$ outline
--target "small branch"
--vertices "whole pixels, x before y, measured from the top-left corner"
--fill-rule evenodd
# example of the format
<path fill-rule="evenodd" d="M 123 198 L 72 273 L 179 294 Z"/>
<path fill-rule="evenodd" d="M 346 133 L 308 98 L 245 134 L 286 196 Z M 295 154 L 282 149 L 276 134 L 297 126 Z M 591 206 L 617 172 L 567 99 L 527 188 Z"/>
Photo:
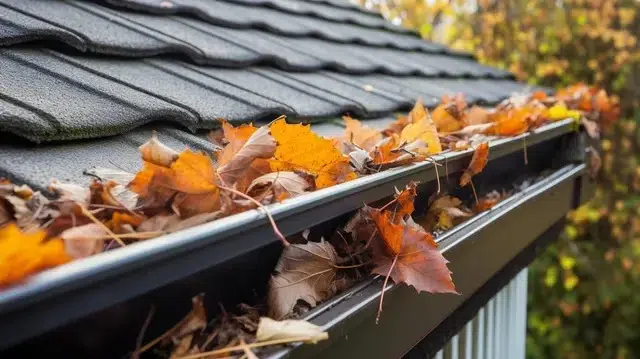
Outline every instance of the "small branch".
<path fill-rule="evenodd" d="M 285 247 L 288 247 L 290 244 L 286 239 L 284 235 L 279 230 L 276 223 L 269 210 L 262 204 L 253 198 L 237 190 L 231 188 L 218 185 L 217 187 L 223 190 L 225 190 L 235 194 L 248 200 L 255 204 L 259 208 L 263 210 L 265 214 L 268 218 L 272 226 L 273 230 L 276 235 L 281 241 Z"/>
<path fill-rule="evenodd" d="M 155 306 L 152 305 L 140 331 L 137 338 L 136 343 L 136 348 L 132 355 L 131 354 L 131 359 L 138 359 L 140 354 L 140 350 L 144 336 L 153 316 L 155 312 Z"/>
<path fill-rule="evenodd" d="M 303 337 L 296 337 L 270 340 L 266 341 L 242 345 L 238 345 L 215 350 L 186 356 L 182 356 L 175 359 L 196 359 L 230 353 L 236 351 L 242 351 L 246 348 L 250 349 L 255 348 L 273 345 L 285 344 L 299 342 L 307 342 L 315 339 L 309 336 Z"/>
<path fill-rule="evenodd" d="M 109 236 L 109 238 L 113 239 L 123 247 L 127 245 L 114 233 L 105 225 L 100 221 L 89 211 L 83 206 L 79 205 L 80 208 L 82 213 L 88 218 L 95 223 L 102 227 Z"/>
<path fill-rule="evenodd" d="M 475 187 L 473 183 L 472 179 L 470 179 L 470 182 L 473 193 L 475 199 L 476 205 L 479 205 L 479 201 Z"/>
<path fill-rule="evenodd" d="M 142 240 L 154 238 L 160 236 L 164 234 L 166 234 L 166 232 L 162 231 L 151 231 L 147 232 L 139 232 L 122 234 L 118 234 L 119 239 L 133 239 Z M 96 237 L 93 239 L 100 240 L 112 238 L 111 236 L 107 235 L 99 237 Z"/>
<path fill-rule="evenodd" d="M 527 148 L 526 137 L 523 137 L 524 155 L 524 164 L 527 165 L 528 165 L 528 152 Z"/>
<path fill-rule="evenodd" d="M 399 252 L 394 258 L 394 259 L 385 278 L 381 291 L 381 296 L 380 298 L 378 311 L 376 317 L 376 324 L 380 323 L 379 322 L 379 320 L 382 310 L 383 300 L 386 286 L 391 273 L 396 263 L 399 256 Z"/>
<path fill-rule="evenodd" d="M 434 159 L 430 158 L 429 159 L 433 164 L 434 162 L 434 168 L 436 173 L 437 185 L 437 194 L 440 194 L 441 190 L 441 185 L 438 170 L 438 166 L 441 165 L 437 163 Z"/>

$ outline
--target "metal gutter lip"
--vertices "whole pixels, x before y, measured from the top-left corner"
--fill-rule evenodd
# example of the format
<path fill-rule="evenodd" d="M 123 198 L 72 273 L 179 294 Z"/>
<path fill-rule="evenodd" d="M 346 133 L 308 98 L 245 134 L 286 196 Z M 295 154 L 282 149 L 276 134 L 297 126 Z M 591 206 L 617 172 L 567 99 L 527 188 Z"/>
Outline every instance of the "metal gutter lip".
<path fill-rule="evenodd" d="M 334 341 L 347 334 L 361 330 L 361 326 L 372 330 L 380 335 L 384 331 L 385 319 L 393 321 L 385 311 L 405 311 L 417 314 L 427 306 L 428 300 L 447 301 L 449 306 L 438 307 L 444 312 L 440 314 L 442 320 L 451 313 L 469 297 L 474 293 L 467 291 L 465 287 L 479 288 L 483 283 L 462 283 L 461 296 L 434 295 L 428 294 L 421 295 L 423 306 L 413 306 L 393 297 L 397 288 L 416 296 L 415 289 L 390 283 L 385 289 L 385 301 L 396 308 L 384 308 L 380 324 L 375 324 L 375 312 L 379 300 L 382 281 L 381 276 L 376 276 L 312 310 L 305 318 L 323 327 L 329 334 L 329 341 L 311 345 L 297 345 L 292 348 L 279 350 L 268 359 L 324 357 L 339 358 L 346 357 L 333 350 L 329 355 L 322 350 L 330 347 Z M 473 217 L 468 221 L 446 233 L 437 240 L 440 247 L 452 264 L 460 266 L 460 254 L 453 253 L 454 258 L 448 255 L 466 246 L 485 246 L 477 238 L 482 231 L 491 231 L 495 234 L 503 233 L 503 229 L 494 227 L 505 217 L 510 217 L 516 208 L 525 207 L 544 197 L 566 197 L 565 208 L 559 206 L 551 211 L 560 216 L 555 219 L 553 214 L 544 219 L 551 225 L 564 214 L 566 210 L 570 209 L 574 186 L 580 183 L 577 179 L 584 175 L 586 168 L 585 164 L 566 166 L 557 171 L 548 178 L 514 195 L 500 203 L 490 210 Z M 511 248 L 514 255 L 524 248 L 535 238 L 523 233 L 515 248 L 513 242 Z M 432 319 L 431 323 L 421 323 L 422 328 L 430 328 L 416 335 L 423 336 L 440 323 Z M 480 267 L 484 257 L 466 258 Z M 454 271 L 454 278 L 458 280 L 465 275 L 464 271 Z M 560 196 L 553 192 L 561 186 L 565 186 Z M 502 255 L 501 261 L 507 262 L 512 258 Z M 469 263 L 464 263 L 467 272 L 475 270 L 469 268 Z M 468 256 L 472 251 L 467 248 L 464 252 Z M 405 350 L 411 349 L 413 345 L 408 345 Z M 546 227 L 537 229 L 542 233 Z M 495 266 L 497 272 L 502 266 Z M 487 276 L 480 276 L 488 279 L 493 273 Z M 408 331 L 403 335 L 411 335 Z M 430 318 L 423 318 L 428 322 Z"/>
<path fill-rule="evenodd" d="M 195 227 L 74 262 L 36 275 L 23 285 L 0 292 L 0 315 L 4 319 L 0 326 L 10 334 L 0 339 L 0 349 L 33 335 L 41 333 L 91 313 L 124 301 L 228 260 L 276 241 L 267 218 L 259 210 L 252 210 Z M 304 195 L 269 207 L 281 230 L 287 236 L 359 208 L 363 204 L 389 196 L 395 187 L 401 188 L 410 180 L 427 182 L 436 178 L 433 163 L 424 162 L 392 169 Z M 563 120 L 542 127 L 535 132 L 491 142 L 491 159 L 522 150 L 525 137 L 528 147 L 571 132 L 575 129 L 573 120 Z M 467 166 L 472 150 L 434 155 L 437 161 L 447 161 L 449 173 L 461 171 Z M 20 319 L 20 325 L 10 318 Z"/>

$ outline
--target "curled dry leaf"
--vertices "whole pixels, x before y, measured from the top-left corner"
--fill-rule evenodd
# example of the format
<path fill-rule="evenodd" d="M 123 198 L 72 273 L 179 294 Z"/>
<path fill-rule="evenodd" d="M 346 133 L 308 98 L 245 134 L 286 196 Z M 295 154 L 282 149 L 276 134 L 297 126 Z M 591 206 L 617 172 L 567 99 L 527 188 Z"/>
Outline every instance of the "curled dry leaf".
<path fill-rule="evenodd" d="M 270 317 L 275 318 L 282 318 L 292 311 L 298 300 L 304 301 L 312 307 L 332 296 L 336 293 L 337 289 L 334 282 L 337 270 L 335 266 L 338 257 L 333 246 L 328 242 L 322 241 L 318 242 L 309 242 L 305 244 L 293 244 L 284 248 L 283 252 L 275 269 L 276 274 L 271 279 L 269 285 L 268 301 Z"/>
<path fill-rule="evenodd" d="M 475 208 L 474 208 L 476 212 L 480 212 L 491 209 L 494 206 L 507 197 L 507 193 L 501 193 L 495 190 L 488 193 L 479 199 L 479 201 L 475 204 Z"/>
<path fill-rule="evenodd" d="M 304 320 L 289 320 L 277 321 L 267 317 L 261 317 L 258 326 L 256 337 L 257 341 L 260 342 L 275 340 L 298 339 L 305 342 L 312 343 L 316 343 L 319 341 L 328 339 L 328 333 L 322 330 L 322 328 Z"/>
<path fill-rule="evenodd" d="M 401 115 L 399 116 L 398 116 L 396 120 L 392 123 L 385 129 L 381 131 L 383 135 L 389 137 L 395 134 L 399 135 L 404 128 L 411 122 L 408 116 Z"/>
<path fill-rule="evenodd" d="M 432 113 L 432 117 L 438 131 L 445 133 L 453 132 L 458 130 L 464 126 L 464 120 L 466 105 L 465 101 L 461 94 L 460 94 L 453 98 L 446 95 L 442 98 L 441 104 L 436 107 Z"/>
<path fill-rule="evenodd" d="M 481 107 L 477 106 L 473 106 L 466 115 L 465 120 L 466 127 L 473 126 L 481 125 L 482 124 L 486 124 L 490 122 L 489 112 L 485 109 Z"/>
<path fill-rule="evenodd" d="M 192 310 L 175 326 L 171 330 L 165 334 L 165 343 L 171 342 L 175 345 L 172 351 L 171 358 L 177 358 L 187 353 L 192 346 L 193 338 L 195 333 L 204 329 L 207 325 L 207 317 L 206 310 L 203 303 L 203 295 L 199 295 L 192 298 Z"/>
<path fill-rule="evenodd" d="M 143 160 L 157 165 L 165 167 L 169 167 L 173 161 L 175 161 L 178 157 L 178 152 L 160 142 L 157 137 L 156 131 L 153 131 L 152 134 L 151 139 L 139 147 L 140 152 Z"/>
<path fill-rule="evenodd" d="M 84 205 L 88 204 L 90 197 L 90 192 L 88 188 L 76 184 L 60 182 L 54 179 L 49 186 L 49 190 L 57 196 L 59 201 L 69 201 L 79 203 Z"/>
<path fill-rule="evenodd" d="M 442 147 L 438 136 L 438 132 L 435 125 L 428 112 L 423 105 L 421 99 L 419 99 L 409 114 L 411 121 L 401 132 L 399 141 L 409 143 L 417 140 L 421 140 L 426 144 L 426 148 L 417 148 L 413 150 L 416 152 L 425 155 L 429 155 L 436 154 L 442 151 Z"/>
<path fill-rule="evenodd" d="M 65 250 L 65 246 L 61 239 L 57 238 L 46 240 L 46 232 L 43 230 L 36 230 L 28 233 L 22 232 L 18 226 L 12 222 L 0 228 L 0 287 L 16 283 L 23 280 L 28 276 L 45 269 L 54 267 L 66 263 L 72 259 Z"/>
<path fill-rule="evenodd" d="M 435 230 L 436 229 L 447 230 L 472 215 L 472 213 L 463 207 L 462 201 L 455 197 L 447 195 L 443 195 L 436 198 L 430 205 L 424 220 L 423 222 L 427 228 Z"/>
<path fill-rule="evenodd" d="M 588 119 L 584 117 L 582 117 L 580 121 L 585 130 L 591 139 L 596 139 L 596 140 L 600 138 L 600 129 L 598 124 L 594 121 Z"/>
<path fill-rule="evenodd" d="M 95 177 L 104 183 L 112 183 L 113 185 L 108 189 L 112 197 L 121 205 L 127 209 L 131 210 L 136 207 L 139 195 L 128 188 L 129 183 L 135 178 L 135 174 L 121 170 L 101 167 L 94 167 L 84 171 L 85 174 Z"/>
<path fill-rule="evenodd" d="M 254 132 L 227 163 L 218 168 L 218 173 L 226 186 L 233 186 L 238 180 L 242 176 L 248 171 L 254 161 L 258 159 L 268 159 L 272 157 L 275 152 L 276 147 L 276 143 L 274 139 L 271 135 L 267 126 L 263 126 Z"/>
<path fill-rule="evenodd" d="M 482 171 L 486 165 L 488 160 L 489 150 L 489 146 L 487 142 L 484 142 L 477 146 L 477 147 L 474 151 L 470 164 L 462 175 L 460 181 L 460 186 L 466 186 L 471 182 L 471 178 Z"/>
<path fill-rule="evenodd" d="M 295 197 L 302 194 L 306 191 L 313 190 L 315 186 L 315 181 L 313 176 L 299 172 L 299 173 L 284 171 L 282 172 L 273 172 L 262 176 L 252 181 L 247 190 L 247 194 L 255 198 L 264 198 L 267 192 L 273 193 L 273 198 L 279 200 Z"/>
<path fill-rule="evenodd" d="M 104 226 L 93 223 L 84 225 L 70 228 L 62 232 L 60 236 L 64 242 L 67 253 L 75 259 L 87 257 L 103 251 L 104 247 L 104 238 L 109 236 Z"/>
<path fill-rule="evenodd" d="M 342 116 L 345 124 L 344 141 L 352 143 L 361 148 L 369 152 L 382 138 L 382 134 L 377 130 L 364 125 L 359 121 L 348 116 Z"/>
<path fill-rule="evenodd" d="M 219 120 L 221 121 L 224 138 L 226 145 L 221 151 L 216 151 L 216 159 L 219 166 L 223 166 L 230 162 L 231 160 L 253 134 L 258 129 L 251 124 L 245 124 L 235 127 L 226 121 L 224 120 Z M 212 135 L 208 137 L 212 140 Z"/>
<path fill-rule="evenodd" d="M 492 116 L 493 126 L 486 130 L 488 135 L 505 136 L 514 136 L 519 135 L 525 132 L 529 129 L 528 120 L 531 116 L 532 112 L 531 108 L 517 108 L 504 111 L 499 111 Z"/>
<path fill-rule="evenodd" d="M 395 136 L 386 138 L 378 143 L 370 154 L 372 161 L 371 163 L 375 170 L 380 170 L 425 160 L 425 156 L 413 151 L 413 149 L 418 148 L 424 149 L 426 145 L 423 140 L 419 139 L 411 143 L 399 143 L 399 138 Z"/>
<path fill-rule="evenodd" d="M 351 180 L 357 177 L 349 163 L 349 159 L 345 156 L 334 146 L 332 142 L 313 133 L 308 125 L 296 124 L 287 124 L 283 117 L 270 124 L 271 132 L 278 144 L 274 156 L 270 162 L 272 171 L 289 171 L 302 170 L 316 176 L 316 187 L 320 189 Z"/>

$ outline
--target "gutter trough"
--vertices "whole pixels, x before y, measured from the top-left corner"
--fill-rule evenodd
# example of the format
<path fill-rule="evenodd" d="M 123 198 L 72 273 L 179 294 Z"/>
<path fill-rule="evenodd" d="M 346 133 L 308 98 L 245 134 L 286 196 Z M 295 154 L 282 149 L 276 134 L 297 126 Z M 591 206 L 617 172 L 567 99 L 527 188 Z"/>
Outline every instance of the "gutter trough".
<path fill-rule="evenodd" d="M 135 337 L 151 305 L 160 303 L 156 318 L 163 316 L 168 324 L 188 311 L 190 297 L 204 291 L 213 303 L 255 292 L 260 285 L 264 286 L 279 254 L 279 244 L 265 215 L 260 210 L 252 210 L 165 236 L 104 253 L 38 274 L 25 284 L 0 292 L 0 354 L 24 353 L 53 348 L 37 348 L 53 342 L 65 346 L 66 353 L 83 353 L 92 357 L 113 357 L 114 353 L 124 354 L 135 347 Z M 367 280 L 310 312 L 309 319 L 329 330 L 330 340 L 311 346 L 290 347 L 273 353 L 272 358 L 384 358 L 399 357 L 416 345 L 508 262 L 589 195 L 592 190 L 583 162 L 584 145 L 572 119 L 545 125 L 534 132 L 491 142 L 489 167 L 502 168 L 504 172 L 483 173 L 487 183 L 498 184 L 512 180 L 502 175 L 513 170 L 514 163 L 521 165 L 523 149 L 527 146 L 529 153 L 528 167 L 533 171 L 554 168 L 554 173 L 439 237 L 437 242 L 448 259 L 460 296 L 417 294 L 412 287 L 388 285 L 380 324 L 375 325 L 375 315 L 381 284 L 379 277 Z M 349 214 L 363 205 L 386 198 L 413 180 L 435 189 L 436 172 L 433 163 L 423 162 L 370 175 L 269 206 L 281 232 L 287 236 Z M 442 165 L 438 174 L 441 181 L 467 167 L 473 151 L 443 153 L 433 158 Z M 62 343 L 60 339 L 71 334 L 90 337 L 73 338 Z M 371 339 L 389 335 L 394 337 L 393 342 Z M 233 291 L 241 285 L 247 287 L 241 295 Z"/>

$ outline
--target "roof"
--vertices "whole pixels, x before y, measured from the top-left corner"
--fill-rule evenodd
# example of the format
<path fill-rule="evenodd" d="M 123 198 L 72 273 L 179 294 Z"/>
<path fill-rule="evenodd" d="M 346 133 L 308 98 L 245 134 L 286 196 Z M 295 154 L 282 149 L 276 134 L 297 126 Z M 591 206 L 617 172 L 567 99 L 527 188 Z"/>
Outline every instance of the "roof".
<path fill-rule="evenodd" d="M 479 64 L 471 56 L 419 38 L 416 34 L 388 23 L 381 17 L 342 0 L 164 0 L 106 0 L 96 1 L 0 0 L 0 66 L 2 73 L 0 84 L 0 137 L 0 175 L 42 189 L 53 179 L 82 183 L 90 181 L 81 173 L 92 166 L 118 167 L 134 173 L 140 164 L 137 147 L 150 137 L 151 129 L 156 129 L 163 142 L 174 148 L 211 149 L 204 131 L 217 127 L 219 117 L 235 123 L 251 121 L 264 123 L 283 113 L 291 121 L 321 123 L 312 127 L 320 134 L 330 135 L 340 132 L 339 116 L 346 113 L 368 120 L 371 127 L 382 127 L 391 121 L 395 111 L 407 110 L 420 96 L 428 106 L 434 106 L 444 94 L 463 93 L 470 102 L 491 104 L 526 88 L 508 72 Z"/>

